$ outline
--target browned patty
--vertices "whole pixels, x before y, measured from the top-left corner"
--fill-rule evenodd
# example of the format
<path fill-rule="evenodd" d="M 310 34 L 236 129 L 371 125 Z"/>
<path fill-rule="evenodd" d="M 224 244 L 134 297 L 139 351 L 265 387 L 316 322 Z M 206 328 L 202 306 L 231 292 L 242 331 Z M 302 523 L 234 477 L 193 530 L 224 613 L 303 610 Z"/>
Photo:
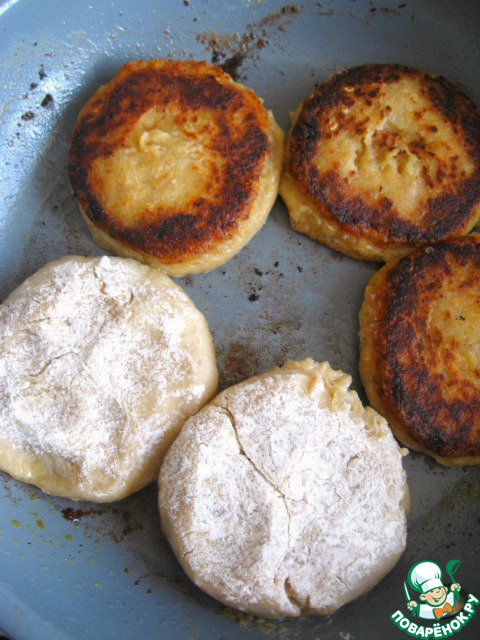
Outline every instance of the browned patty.
<path fill-rule="evenodd" d="M 371 64 L 352 68 L 336 75 L 317 87 L 301 105 L 295 115 L 287 146 L 285 171 L 280 190 L 289 208 L 293 227 L 352 257 L 387 261 L 422 246 L 468 233 L 480 216 L 480 116 L 471 100 L 443 78 L 435 77 L 424 71 L 393 64 Z"/>
<path fill-rule="evenodd" d="M 386 265 L 373 276 L 367 287 L 360 315 L 360 372 L 370 404 L 387 419 L 395 435 L 406 445 L 434 456 L 439 462 L 449 465 L 480 464 L 480 286 L 480 235 L 474 234 L 416 252 Z"/>
<path fill-rule="evenodd" d="M 272 119 L 254 92 L 236 83 L 220 69 L 202 62 L 152 60 L 132 62 L 123 66 L 112 81 L 98 90 L 82 110 L 72 134 L 69 161 L 69 175 L 73 190 L 83 212 L 96 229 L 110 236 L 120 248 L 124 246 L 166 264 L 184 263 L 222 244 L 227 245 L 247 220 L 260 197 L 263 222 L 277 193 L 278 181 L 271 180 L 267 164 L 273 152 Z M 132 169 L 129 164 L 132 150 L 146 158 Z M 167 140 L 166 151 L 155 158 L 147 152 L 164 144 Z M 279 174 L 281 163 L 280 153 L 275 171 Z M 268 181 L 268 187 L 262 186 L 262 180 Z M 132 188 L 125 186 L 131 179 Z"/>

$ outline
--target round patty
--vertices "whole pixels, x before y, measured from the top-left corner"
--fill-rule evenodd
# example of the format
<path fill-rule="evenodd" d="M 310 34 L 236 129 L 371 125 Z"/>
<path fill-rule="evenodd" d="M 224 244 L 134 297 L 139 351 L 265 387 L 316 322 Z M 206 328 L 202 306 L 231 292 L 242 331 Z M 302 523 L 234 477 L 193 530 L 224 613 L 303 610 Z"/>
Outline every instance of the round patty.
<path fill-rule="evenodd" d="M 212 341 L 205 319 L 182 290 L 166 276 L 137 262 L 120 258 L 91 258 L 69 257 L 45 266 L 19 286 L 0 306 L 0 468 L 20 480 L 33 484 L 50 493 L 74 499 L 101 502 L 118 500 L 150 483 L 157 476 L 161 458 L 179 431 L 182 423 L 211 398 L 217 387 L 217 370 Z"/>
<path fill-rule="evenodd" d="M 441 77 L 435 77 L 424 71 L 392 64 L 371 64 L 349 69 L 334 76 L 316 88 L 297 110 L 287 142 L 285 170 L 279 190 L 289 209 L 291 222 L 294 228 L 351 257 L 384 262 L 403 255 L 413 249 L 468 233 L 480 218 L 480 116 L 473 102 L 463 93 Z"/>
<path fill-rule="evenodd" d="M 425 452 L 446 465 L 480 464 L 480 340 L 478 330 L 480 323 L 480 235 L 472 235 L 425 249 L 387 264 L 374 275 L 367 286 L 360 314 L 360 371 L 367 395 L 372 406 L 385 416 L 398 439 L 409 447 Z"/>
<path fill-rule="evenodd" d="M 69 178 L 88 228 L 99 245 L 119 255 L 134 258 L 175 276 L 211 270 L 236 254 L 263 225 L 277 196 L 283 153 L 283 133 L 253 91 L 237 83 L 219 68 L 203 62 L 151 60 L 131 62 L 122 67 L 112 81 L 98 89 L 82 110 L 72 133 L 69 160 Z"/>
<path fill-rule="evenodd" d="M 225 604 L 258 616 L 279 617 L 313 614 L 325 616 L 372 588 L 392 568 L 405 548 L 408 490 L 402 465 L 402 453 L 384 419 L 371 409 L 363 407 L 356 393 L 348 389 L 352 378 L 328 365 L 307 360 L 288 364 L 228 388 L 187 422 L 164 459 L 159 476 L 159 504 L 162 526 L 175 554 L 191 579 L 202 589 Z"/>

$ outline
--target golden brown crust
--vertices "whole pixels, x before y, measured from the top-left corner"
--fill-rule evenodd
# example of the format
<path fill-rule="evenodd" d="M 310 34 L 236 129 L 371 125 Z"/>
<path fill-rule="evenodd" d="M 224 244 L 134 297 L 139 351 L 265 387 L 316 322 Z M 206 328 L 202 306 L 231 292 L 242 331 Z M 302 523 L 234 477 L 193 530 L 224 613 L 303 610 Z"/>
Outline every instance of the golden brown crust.
<path fill-rule="evenodd" d="M 392 64 L 373 64 L 352 68 L 336 75 L 318 87 L 298 108 L 288 140 L 285 172 L 279 189 L 290 210 L 293 226 L 324 243 L 353 257 L 374 260 L 388 260 L 419 247 L 468 233 L 480 216 L 480 116 L 471 100 L 441 77 L 434 77 L 423 71 Z"/>
<path fill-rule="evenodd" d="M 360 314 L 360 372 L 370 404 L 387 419 L 395 435 L 407 446 L 427 453 L 446 465 L 480 464 L 480 343 L 478 339 L 480 320 L 480 235 L 474 234 L 416 252 L 387 264 L 374 275 L 367 286 Z"/>
<path fill-rule="evenodd" d="M 264 221 L 276 197 L 283 139 L 274 120 L 254 92 L 236 83 L 220 69 L 202 62 L 153 60 L 132 62 L 123 66 L 112 81 L 98 90 L 82 110 L 72 134 L 69 162 L 69 178 L 82 211 L 101 237 L 112 242 L 118 249 L 145 261 L 151 256 L 155 264 L 175 265 L 193 261 L 199 256 L 224 244 L 228 253 L 236 234 L 252 235 Z M 254 215 L 256 228 L 247 232 L 240 229 Z"/>

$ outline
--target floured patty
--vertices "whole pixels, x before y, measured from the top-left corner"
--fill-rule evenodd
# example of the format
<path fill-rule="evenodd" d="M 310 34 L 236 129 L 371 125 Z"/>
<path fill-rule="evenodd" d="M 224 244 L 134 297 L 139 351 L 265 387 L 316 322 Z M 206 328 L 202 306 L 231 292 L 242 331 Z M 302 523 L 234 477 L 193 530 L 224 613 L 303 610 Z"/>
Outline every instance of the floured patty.
<path fill-rule="evenodd" d="M 336 75 L 320 86 L 300 105 L 294 116 L 287 144 L 285 170 L 279 190 L 287 205 L 294 228 L 323 243 L 354 258 L 383 261 L 398 257 L 415 248 L 468 233 L 480 218 L 480 116 L 471 100 L 441 77 L 434 77 L 424 71 L 391 64 L 373 64 L 352 68 Z"/>
<path fill-rule="evenodd" d="M 182 290 L 166 276 L 135 261 L 114 257 L 93 258 L 69 257 L 45 266 L 19 286 L 0 306 L 0 468 L 19 480 L 35 485 L 47 492 L 73 499 L 103 502 L 118 500 L 150 483 L 157 475 L 161 459 L 185 421 L 213 396 L 217 387 L 217 367 L 212 341 L 205 319 Z"/>
<path fill-rule="evenodd" d="M 397 562 L 406 545 L 406 513 L 410 501 L 402 464 L 402 453 L 384 419 L 371 409 L 363 407 L 356 393 L 349 389 L 350 376 L 308 359 L 287 364 L 226 389 L 187 422 L 163 461 L 159 478 L 159 507 L 163 530 L 181 564 L 194 583 L 225 604 L 258 616 L 273 617 L 328 614 L 372 588 Z"/>
<path fill-rule="evenodd" d="M 360 315 L 360 371 L 367 395 L 372 406 L 385 416 L 398 439 L 409 447 L 425 452 L 445 465 L 463 465 L 480 463 L 480 272 L 480 235 L 472 235 L 425 249 L 387 264 L 373 276 L 367 287 Z"/>
<path fill-rule="evenodd" d="M 283 133 L 253 91 L 235 82 L 220 69 L 203 62 L 152 60 L 132 62 L 123 66 L 113 80 L 99 89 L 81 111 L 72 135 L 69 162 L 69 178 L 89 230 L 100 245 L 119 255 L 135 258 L 174 276 L 210 270 L 234 256 L 263 225 L 277 196 L 283 153 Z"/>

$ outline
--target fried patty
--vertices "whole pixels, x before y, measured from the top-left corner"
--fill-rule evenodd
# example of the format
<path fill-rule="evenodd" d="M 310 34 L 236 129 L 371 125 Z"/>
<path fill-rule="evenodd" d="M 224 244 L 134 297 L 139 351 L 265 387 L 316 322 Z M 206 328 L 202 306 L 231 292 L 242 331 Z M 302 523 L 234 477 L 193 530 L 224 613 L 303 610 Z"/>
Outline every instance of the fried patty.
<path fill-rule="evenodd" d="M 414 249 L 468 233 L 480 218 L 480 115 L 469 98 L 441 77 L 435 77 L 424 71 L 393 64 L 370 64 L 349 69 L 334 76 L 314 90 L 293 115 L 292 127 L 287 140 L 285 170 L 281 181 L 280 192 L 289 210 L 291 223 L 294 228 L 323 243 L 354 258 L 385 261 L 404 255 Z"/>
<path fill-rule="evenodd" d="M 446 465 L 467 465 L 480 463 L 480 293 L 480 234 L 473 234 L 422 250 L 386 264 L 370 279 L 360 313 L 360 372 L 369 401 L 374 408 L 387 419 L 396 437 L 407 446 L 427 453 Z"/>
<path fill-rule="evenodd" d="M 203 62 L 153 60 L 132 62 L 123 66 L 113 80 L 99 89 L 81 111 L 71 138 L 69 172 L 71 184 L 89 230 L 100 245 L 119 255 L 134 258 L 176 276 L 210 270 L 235 255 L 264 223 L 277 196 L 283 153 L 283 133 L 270 113 L 253 91 L 235 82 L 219 68 Z"/>

